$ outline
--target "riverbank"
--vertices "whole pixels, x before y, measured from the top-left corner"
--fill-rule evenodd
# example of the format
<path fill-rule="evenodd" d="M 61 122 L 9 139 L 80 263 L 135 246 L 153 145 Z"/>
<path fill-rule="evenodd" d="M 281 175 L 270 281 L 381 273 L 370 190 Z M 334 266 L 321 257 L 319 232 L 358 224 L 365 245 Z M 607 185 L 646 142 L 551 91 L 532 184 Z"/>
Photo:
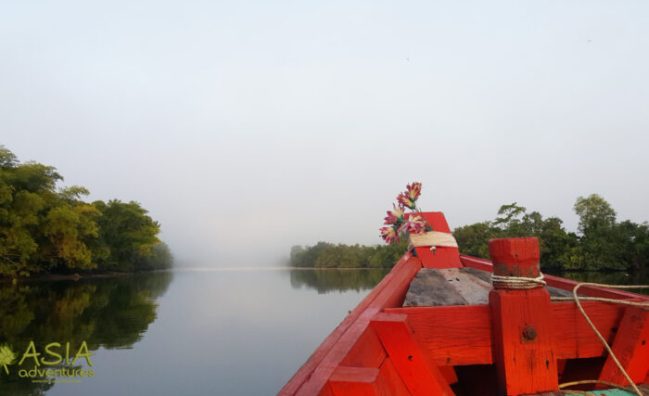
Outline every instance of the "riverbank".
<path fill-rule="evenodd" d="M 91 273 L 57 274 L 43 274 L 26 277 L 15 278 L 7 277 L 0 277 L 0 284 L 13 283 L 25 283 L 37 281 L 77 281 L 85 279 L 93 279 L 110 278 L 123 277 L 141 274 L 150 274 L 170 271 L 171 269 L 157 269 L 155 270 L 128 272 L 113 272 Z"/>

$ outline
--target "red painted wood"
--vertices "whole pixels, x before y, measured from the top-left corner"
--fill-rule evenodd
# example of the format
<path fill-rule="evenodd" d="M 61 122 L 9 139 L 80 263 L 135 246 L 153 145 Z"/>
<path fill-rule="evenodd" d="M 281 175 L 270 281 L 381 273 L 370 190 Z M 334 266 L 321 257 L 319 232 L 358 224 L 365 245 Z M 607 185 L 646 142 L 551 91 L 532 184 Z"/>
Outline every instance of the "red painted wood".
<path fill-rule="evenodd" d="M 558 391 L 558 378 L 555 349 L 553 339 L 553 324 L 552 311 L 549 294 L 544 287 L 527 290 L 493 290 L 490 294 L 489 299 L 492 315 L 493 343 L 493 357 L 498 373 L 500 391 L 508 395 L 516 395 Z"/>
<path fill-rule="evenodd" d="M 558 376 L 553 331 L 552 310 L 549 293 L 544 286 L 526 290 L 508 289 L 504 287 L 490 291 L 489 302 L 492 314 L 493 344 L 492 348 L 494 361 L 498 374 L 500 392 L 509 395 L 516 395 L 558 391 Z M 540 274 L 539 261 L 540 256 L 537 238 L 508 238 L 489 240 L 489 250 L 494 266 L 494 274 L 503 276 L 536 277 Z"/>
<path fill-rule="evenodd" d="M 512 238 L 494 239 L 489 241 L 489 250 L 494 268 L 494 274 L 504 276 L 513 276 L 534 278 L 539 276 L 540 250 L 539 252 L 538 238 Z"/>
<path fill-rule="evenodd" d="M 380 370 L 380 380 L 381 388 L 385 393 L 386 396 L 412 396 L 401 379 L 390 358 L 386 358 L 383 363 Z"/>
<path fill-rule="evenodd" d="M 491 311 L 488 305 L 471 306 L 423 307 L 395 308 L 384 309 L 386 314 L 407 314 L 409 325 L 415 332 L 420 343 L 438 366 L 482 365 L 493 363 L 492 350 Z M 576 307 L 572 302 L 551 303 L 552 315 L 552 335 L 555 345 L 556 359 L 587 358 L 601 356 L 605 350 Z M 611 338 L 621 319 L 624 307 L 616 305 L 593 302 L 582 302 L 583 306 L 597 327 L 607 339 Z"/>
<path fill-rule="evenodd" d="M 366 367 L 377 368 L 382 365 L 387 355 L 382 345 L 375 332 L 372 328 L 367 327 L 341 363 L 341 365 L 355 367 Z"/>
<path fill-rule="evenodd" d="M 460 255 L 461 264 L 465 267 L 474 268 L 480 270 L 491 272 L 493 272 L 493 266 L 490 260 L 485 259 L 471 256 L 464 255 Z"/>
<path fill-rule="evenodd" d="M 649 310 L 638 307 L 627 307 L 612 345 L 612 349 L 616 356 L 631 378 L 634 383 L 641 383 L 649 373 Z M 611 357 L 609 355 L 599 377 L 601 380 L 613 382 L 621 386 L 625 386 L 629 385 L 627 381 Z"/>
<path fill-rule="evenodd" d="M 335 396 L 333 391 L 329 383 L 328 384 L 327 382 L 321 391 L 318 396 Z"/>
<path fill-rule="evenodd" d="M 600 356 L 604 353 L 604 348 L 599 340 L 573 302 L 558 302 L 552 304 L 554 329 L 553 329 L 555 346 L 557 351 L 557 359 L 588 358 Z M 586 301 L 581 304 L 593 322 L 605 338 L 610 342 L 614 331 L 620 323 L 624 310 L 624 306 Z"/>
<path fill-rule="evenodd" d="M 561 378 L 564 372 L 566 366 L 567 360 L 565 359 L 558 359 L 557 362 L 557 369 L 559 377 Z"/>
<path fill-rule="evenodd" d="M 370 368 L 339 366 L 334 372 L 329 380 L 326 388 L 330 388 L 333 396 L 411 396 L 395 369 L 390 359 L 386 359 L 378 368 Z"/>
<path fill-rule="evenodd" d="M 458 378 L 454 367 L 452 366 L 440 366 L 438 367 L 440 371 L 440 372 L 448 384 L 454 384 L 458 382 Z"/>
<path fill-rule="evenodd" d="M 400 306 L 411 281 L 421 267 L 419 259 L 406 254 L 385 277 L 320 346 L 287 384 L 280 390 L 279 395 L 316 395 L 323 391 L 325 385 L 335 369 L 345 358 L 368 326 L 370 319 L 383 308 Z"/>
<path fill-rule="evenodd" d="M 474 365 L 479 364 L 492 364 L 492 357 L 491 314 L 487 305 L 477 305 L 475 306 L 451 306 L 429 307 L 396 308 L 386 309 L 386 313 L 404 314 L 408 315 L 408 323 L 415 332 L 420 343 L 438 366 Z"/>
<path fill-rule="evenodd" d="M 370 325 L 376 332 L 402 381 L 413 396 L 424 395 L 450 395 L 454 394 L 439 369 L 429 358 L 414 336 L 406 321 L 408 316 L 382 313 L 375 316 Z"/>
<path fill-rule="evenodd" d="M 415 249 L 417 256 L 422 261 L 422 265 L 426 268 L 458 268 L 462 266 L 460 261 L 458 248 L 450 247 L 438 247 L 432 252 L 429 247 L 417 247 Z M 421 215 L 428 223 L 432 227 L 434 231 L 451 233 L 450 229 L 443 213 L 441 212 L 422 212 Z"/>

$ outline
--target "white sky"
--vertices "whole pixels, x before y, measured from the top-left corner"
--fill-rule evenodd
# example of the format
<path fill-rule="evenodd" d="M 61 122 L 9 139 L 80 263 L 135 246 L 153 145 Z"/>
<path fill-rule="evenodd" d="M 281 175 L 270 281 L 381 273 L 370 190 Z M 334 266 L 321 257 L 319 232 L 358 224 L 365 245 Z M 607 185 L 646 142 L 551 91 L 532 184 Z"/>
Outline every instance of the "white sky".
<path fill-rule="evenodd" d="M 534 211 L 563 218 L 570 229 L 577 227 L 572 205 L 578 196 L 599 192 L 617 209 L 619 219 L 649 220 L 648 150 L 649 146 L 649 3 L 645 1 L 322 1 L 318 2 L 260 1 L 24 1 L 0 2 L 0 142 L 24 160 L 34 160 L 56 166 L 69 183 L 90 188 L 93 199 L 139 200 L 163 226 L 163 234 L 181 263 L 206 266 L 261 265 L 274 262 L 294 244 L 312 244 L 318 241 L 379 243 L 377 230 L 394 197 L 410 180 L 423 181 L 422 209 L 444 211 L 452 227 L 493 218 L 499 205 L 516 201 Z"/>

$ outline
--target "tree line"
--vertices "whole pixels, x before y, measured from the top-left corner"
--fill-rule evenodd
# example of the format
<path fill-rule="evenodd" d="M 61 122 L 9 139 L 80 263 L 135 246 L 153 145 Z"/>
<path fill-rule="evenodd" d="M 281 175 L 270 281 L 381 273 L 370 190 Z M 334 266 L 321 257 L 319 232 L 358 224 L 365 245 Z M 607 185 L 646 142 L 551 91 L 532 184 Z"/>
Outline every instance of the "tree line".
<path fill-rule="evenodd" d="M 292 246 L 290 254 L 290 265 L 295 267 L 306 268 L 320 268 L 324 269 L 333 268 L 391 268 L 407 249 L 407 242 L 400 242 L 395 244 L 382 246 L 378 245 L 374 246 L 335 244 L 324 242 L 319 242 L 313 246 Z"/>
<path fill-rule="evenodd" d="M 35 162 L 22 162 L 9 150 L 0 145 L 0 277 L 21 277 L 45 273 L 105 272 L 110 271 L 125 272 L 169 268 L 172 263 L 172 257 L 168 247 L 158 237 L 160 227 L 137 202 L 123 202 L 118 200 L 86 202 L 82 198 L 90 194 L 86 188 L 79 186 L 56 188 L 63 178 L 54 167 Z"/>
<path fill-rule="evenodd" d="M 595 193 L 586 197 L 578 197 L 573 208 L 579 219 L 577 232 L 571 232 L 566 230 L 561 219 L 557 217 L 544 217 L 537 211 L 528 212 L 526 208 L 515 203 L 501 206 L 495 220 L 476 223 L 456 228 L 453 233 L 463 253 L 480 257 L 488 258 L 488 240 L 494 238 L 532 236 L 539 238 L 541 254 L 541 264 L 544 269 L 560 271 L 621 271 L 636 272 L 649 270 L 649 226 L 648 222 L 636 223 L 629 220 L 618 222 L 616 212 L 606 200 Z"/>
<path fill-rule="evenodd" d="M 578 197 L 573 209 L 580 219 L 577 232 L 567 231 L 559 217 L 545 217 L 536 211 L 529 212 L 526 208 L 515 203 L 500 206 L 495 220 L 475 223 L 456 228 L 453 233 L 463 254 L 488 258 L 488 240 L 495 238 L 533 236 L 539 237 L 542 269 L 553 271 L 620 271 L 637 272 L 649 270 L 649 226 L 648 222 L 636 223 L 629 220 L 618 222 L 616 212 L 606 200 L 595 193 L 586 197 Z M 348 245 L 320 242 L 313 246 L 295 246 L 291 249 L 290 264 L 296 267 L 335 268 L 383 268 L 393 266 L 407 248 L 406 244 L 379 246 Z"/>

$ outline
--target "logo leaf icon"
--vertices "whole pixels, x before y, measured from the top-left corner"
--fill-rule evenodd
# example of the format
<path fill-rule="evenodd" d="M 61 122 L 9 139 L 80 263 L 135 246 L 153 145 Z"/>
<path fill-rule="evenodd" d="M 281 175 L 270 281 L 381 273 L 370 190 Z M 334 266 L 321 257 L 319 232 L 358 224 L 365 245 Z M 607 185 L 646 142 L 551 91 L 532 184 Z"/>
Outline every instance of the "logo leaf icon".
<path fill-rule="evenodd" d="M 11 348 L 5 345 L 0 345 L 0 366 L 3 366 L 5 371 L 7 375 L 9 374 L 8 365 L 11 365 L 14 361 L 16 357 Z"/>

